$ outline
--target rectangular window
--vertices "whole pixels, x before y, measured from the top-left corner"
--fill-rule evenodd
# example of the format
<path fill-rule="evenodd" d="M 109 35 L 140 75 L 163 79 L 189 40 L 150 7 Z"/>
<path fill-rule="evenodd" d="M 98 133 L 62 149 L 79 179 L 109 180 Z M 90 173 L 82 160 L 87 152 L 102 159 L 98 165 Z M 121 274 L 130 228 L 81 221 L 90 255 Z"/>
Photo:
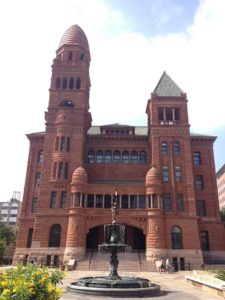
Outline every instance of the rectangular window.
<path fill-rule="evenodd" d="M 201 231 L 201 249 L 204 251 L 208 251 L 210 250 L 209 243 L 208 231 Z"/>
<path fill-rule="evenodd" d="M 35 186 L 37 189 L 40 185 L 41 177 L 41 173 L 39 172 L 36 173 L 35 182 Z"/>
<path fill-rule="evenodd" d="M 51 193 L 50 204 L 50 208 L 56 208 L 56 200 L 57 192 L 56 191 L 52 191 Z"/>
<path fill-rule="evenodd" d="M 70 137 L 67 137 L 67 152 L 71 151 L 70 150 Z"/>
<path fill-rule="evenodd" d="M 181 168 L 180 166 L 175 166 L 175 176 L 176 182 L 181 182 L 182 181 L 182 177 Z"/>
<path fill-rule="evenodd" d="M 63 163 L 61 162 L 59 162 L 58 173 L 58 178 L 63 178 Z"/>
<path fill-rule="evenodd" d="M 195 188 L 198 190 L 202 190 L 203 188 L 203 175 L 196 175 L 195 178 Z"/>
<path fill-rule="evenodd" d="M 60 146 L 60 151 L 66 151 L 67 146 L 66 145 L 66 137 L 61 137 Z"/>
<path fill-rule="evenodd" d="M 201 156 L 200 152 L 193 152 L 193 159 L 194 165 L 197 165 L 195 166 L 200 165 L 201 165 Z"/>
<path fill-rule="evenodd" d="M 55 142 L 55 151 L 58 151 L 59 145 L 59 137 L 56 137 Z"/>
<path fill-rule="evenodd" d="M 163 166 L 162 173 L 163 171 L 163 182 L 168 182 L 169 180 L 169 170 L 168 166 Z"/>
<path fill-rule="evenodd" d="M 166 120 L 169 121 L 173 121 L 173 109 L 171 108 L 166 108 Z"/>
<path fill-rule="evenodd" d="M 159 108 L 158 111 L 158 115 L 159 121 L 163 121 L 164 119 L 164 108 Z"/>
<path fill-rule="evenodd" d="M 130 208 L 133 209 L 137 208 L 137 195 L 131 195 L 130 198 Z"/>
<path fill-rule="evenodd" d="M 94 207 L 98 208 L 102 208 L 103 206 L 103 195 L 99 194 L 97 195 L 96 196 L 96 206 Z"/>
<path fill-rule="evenodd" d="M 88 194 L 87 201 L 87 208 L 93 208 L 94 206 L 94 195 L 92 194 Z"/>
<path fill-rule="evenodd" d="M 185 209 L 184 201 L 184 197 L 182 193 L 178 193 L 180 194 L 177 194 L 177 210 L 180 211 L 184 211 Z"/>
<path fill-rule="evenodd" d="M 146 208 L 146 199 L 145 195 L 139 195 L 138 198 L 138 203 L 139 201 L 138 206 L 139 208 L 144 209 Z"/>
<path fill-rule="evenodd" d="M 174 112 L 175 120 L 178 121 L 180 120 L 180 113 L 179 108 L 174 108 Z"/>
<path fill-rule="evenodd" d="M 121 201 L 122 201 L 121 205 L 123 209 L 128 209 L 128 195 L 122 195 L 122 197 Z"/>
<path fill-rule="evenodd" d="M 163 199 L 164 208 L 166 211 L 170 211 L 171 209 L 171 198 L 170 193 L 165 193 Z"/>
<path fill-rule="evenodd" d="M 72 61 L 71 60 L 73 59 L 73 53 L 74 52 L 70 51 L 68 53 L 68 60 Z"/>
<path fill-rule="evenodd" d="M 36 197 L 34 197 L 32 202 L 32 206 L 31 211 L 32 213 L 36 213 L 37 212 L 38 202 L 38 198 Z"/>
<path fill-rule="evenodd" d="M 104 208 L 111 208 L 111 195 L 105 195 L 104 200 Z"/>
<path fill-rule="evenodd" d="M 198 200 L 197 203 L 197 212 L 198 216 L 206 216 L 206 210 L 205 201 L 203 200 Z"/>
<path fill-rule="evenodd" d="M 53 163 L 53 167 L 52 176 L 54 180 L 56 178 L 57 170 L 57 162 L 55 162 Z"/>
<path fill-rule="evenodd" d="M 26 247 L 29 248 L 31 247 L 33 234 L 33 228 L 29 228 L 28 232 L 27 245 Z"/>
<path fill-rule="evenodd" d="M 66 191 L 62 191 L 61 194 L 60 204 L 60 208 L 65 208 L 66 206 L 67 192 Z"/>
<path fill-rule="evenodd" d="M 65 163 L 64 166 L 64 179 L 67 179 L 68 175 L 68 163 Z"/>

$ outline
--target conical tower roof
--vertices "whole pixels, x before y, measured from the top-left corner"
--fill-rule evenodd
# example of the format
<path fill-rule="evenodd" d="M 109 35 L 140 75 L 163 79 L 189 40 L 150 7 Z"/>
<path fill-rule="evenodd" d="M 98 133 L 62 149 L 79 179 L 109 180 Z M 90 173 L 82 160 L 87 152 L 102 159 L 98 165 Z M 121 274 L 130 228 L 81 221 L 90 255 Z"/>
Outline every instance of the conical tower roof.
<path fill-rule="evenodd" d="M 59 48 L 66 44 L 67 45 L 78 45 L 88 51 L 89 51 L 89 46 L 87 38 L 83 30 L 77 25 L 71 25 L 73 26 L 69 27 L 63 35 L 60 42 L 59 47 Z"/>
<path fill-rule="evenodd" d="M 164 71 L 155 89 L 154 90 L 153 94 L 157 94 L 158 96 L 167 97 L 178 97 L 183 95 L 184 93 L 180 87 L 170 78 L 168 74 Z"/>

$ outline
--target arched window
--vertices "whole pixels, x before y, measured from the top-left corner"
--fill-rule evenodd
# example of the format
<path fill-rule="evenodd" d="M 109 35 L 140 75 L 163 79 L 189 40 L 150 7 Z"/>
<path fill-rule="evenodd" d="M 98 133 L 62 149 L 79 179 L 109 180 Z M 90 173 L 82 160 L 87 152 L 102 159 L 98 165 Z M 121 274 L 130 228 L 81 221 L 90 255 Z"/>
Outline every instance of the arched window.
<path fill-rule="evenodd" d="M 161 150 L 162 148 L 162 155 L 168 155 L 168 144 L 166 142 L 162 142 L 162 143 L 161 147 L 162 146 Z"/>
<path fill-rule="evenodd" d="M 181 229 L 177 226 L 174 226 L 171 231 L 171 235 L 172 249 L 181 249 L 183 248 L 182 243 L 182 233 Z"/>
<path fill-rule="evenodd" d="M 178 142 L 174 142 L 173 149 L 174 155 L 180 155 L 180 143 Z"/>
<path fill-rule="evenodd" d="M 95 161 L 95 157 L 94 150 L 93 152 L 92 150 L 88 152 L 87 162 L 90 163 L 94 163 Z"/>
<path fill-rule="evenodd" d="M 68 59 L 70 62 L 73 58 L 73 53 L 74 52 L 70 51 L 68 53 Z"/>
<path fill-rule="evenodd" d="M 120 163 L 121 161 L 121 155 L 120 151 L 115 151 L 113 157 L 113 162 L 116 163 Z"/>
<path fill-rule="evenodd" d="M 76 80 L 76 89 L 80 89 L 81 85 L 81 80 L 79 76 Z"/>
<path fill-rule="evenodd" d="M 52 226 L 50 230 L 49 243 L 49 247 L 60 247 L 61 234 L 62 228 L 61 230 L 61 225 L 57 224 L 56 224 L 52 225 Z"/>
<path fill-rule="evenodd" d="M 103 152 L 101 151 L 97 151 L 96 156 L 96 163 L 103 163 Z"/>
<path fill-rule="evenodd" d="M 67 89 L 67 78 L 65 77 L 63 78 L 62 87 L 63 89 Z"/>
<path fill-rule="evenodd" d="M 56 79 L 55 85 L 56 89 L 60 89 L 61 85 L 61 78 L 59 77 L 57 78 Z"/>
<path fill-rule="evenodd" d="M 64 100 L 60 102 L 59 106 L 62 107 L 74 107 L 74 105 L 72 101 L 70 100 Z"/>
<path fill-rule="evenodd" d="M 38 161 L 39 163 L 43 162 L 43 150 L 40 150 L 38 154 Z"/>
<path fill-rule="evenodd" d="M 105 163 L 112 163 L 112 152 L 110 151 L 106 151 L 105 154 Z"/>
<path fill-rule="evenodd" d="M 69 89 L 74 89 L 74 79 L 72 76 L 69 81 Z"/>
<path fill-rule="evenodd" d="M 139 160 L 140 164 L 145 164 L 147 160 L 146 157 L 146 152 L 145 151 L 141 151 L 139 156 Z"/>
<path fill-rule="evenodd" d="M 129 163 L 129 152 L 128 151 L 124 151 L 122 155 L 122 163 Z"/>
<path fill-rule="evenodd" d="M 136 151 L 132 151 L 131 156 L 131 163 L 133 164 L 137 164 L 138 162 L 138 153 Z"/>

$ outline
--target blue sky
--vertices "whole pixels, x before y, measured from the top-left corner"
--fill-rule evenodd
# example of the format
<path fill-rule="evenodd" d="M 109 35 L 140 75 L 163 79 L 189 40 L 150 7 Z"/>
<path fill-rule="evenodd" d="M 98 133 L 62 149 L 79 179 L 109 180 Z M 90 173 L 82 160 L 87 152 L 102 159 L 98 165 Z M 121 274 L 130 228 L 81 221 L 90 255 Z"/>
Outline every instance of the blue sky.
<path fill-rule="evenodd" d="M 144 35 L 153 37 L 159 35 L 163 35 L 173 33 L 182 32 L 189 26 L 193 23 L 194 16 L 199 3 L 199 0 L 187 0 L 189 1 L 181 0 L 143 0 L 139 1 L 135 0 L 107 0 L 106 2 L 112 10 L 117 10 L 121 12 L 126 16 L 128 29 L 133 32 L 142 32 Z"/>
<path fill-rule="evenodd" d="M 12 197 L 13 190 L 23 192 L 29 143 L 24 134 L 33 132 L 44 131 L 44 113 L 48 105 L 52 61 L 63 33 L 73 24 L 79 24 L 86 34 L 89 41 L 92 60 L 90 70 L 91 83 L 90 106 L 94 125 L 98 125 L 116 122 L 139 125 L 147 125 L 147 120 L 145 112 L 146 103 L 165 69 L 171 77 L 187 94 L 188 99 L 189 121 L 193 132 L 219 135 L 215 145 L 215 158 L 217 169 L 224 163 L 225 133 L 224 101 L 225 39 L 224 31 L 225 25 L 224 13 L 225 9 L 225 0 L 107 0 L 41 0 L 37 1 L 23 0 L 0 1 L 1 66 L 0 71 L 2 115 L 0 119 L 1 139 L 8 146 L 0 148 L 1 165 L 0 180 L 0 202 Z"/>

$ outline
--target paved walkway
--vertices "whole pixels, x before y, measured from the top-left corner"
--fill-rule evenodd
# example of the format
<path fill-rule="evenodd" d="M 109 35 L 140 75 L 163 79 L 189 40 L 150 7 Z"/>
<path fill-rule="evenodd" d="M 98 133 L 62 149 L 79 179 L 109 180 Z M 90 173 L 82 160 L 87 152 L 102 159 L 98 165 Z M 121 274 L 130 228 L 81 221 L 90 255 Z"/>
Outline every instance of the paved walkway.
<path fill-rule="evenodd" d="M 191 271 L 184 271 L 182 272 L 174 273 L 170 274 L 166 273 L 148 272 L 120 272 L 119 275 L 122 276 L 131 276 L 148 278 L 153 282 L 160 285 L 162 293 L 161 296 L 157 297 L 144 298 L 144 299 L 159 300 L 214 300 L 223 299 L 222 297 L 216 296 L 208 292 L 202 290 L 189 284 L 185 280 L 185 276 L 191 274 Z M 71 271 L 66 273 L 63 283 L 63 287 L 66 288 L 68 284 L 72 282 L 76 279 L 81 277 L 92 276 L 103 276 L 108 275 L 108 272 L 102 271 L 94 272 L 96 271 Z M 78 295 L 66 292 L 61 298 L 61 300 L 100 300 L 115 299 L 111 297 L 88 296 L 82 295 Z M 140 299 L 138 298 L 124 298 L 127 299 Z M 125 299 L 123 298 L 114 298 L 117 299 Z"/>

